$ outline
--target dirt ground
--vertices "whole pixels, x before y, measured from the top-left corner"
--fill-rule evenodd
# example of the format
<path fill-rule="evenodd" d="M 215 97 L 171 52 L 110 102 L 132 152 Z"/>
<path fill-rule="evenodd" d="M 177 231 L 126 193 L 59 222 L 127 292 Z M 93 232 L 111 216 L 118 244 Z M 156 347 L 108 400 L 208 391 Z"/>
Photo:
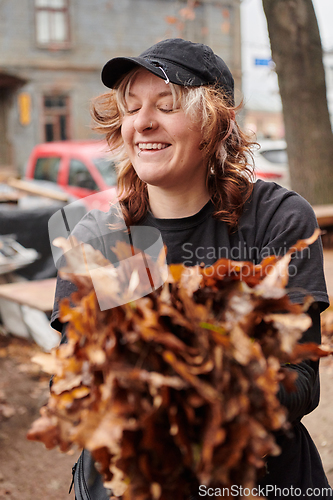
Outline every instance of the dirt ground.
<path fill-rule="evenodd" d="M 48 450 L 40 443 L 26 440 L 26 434 L 31 424 L 39 415 L 39 408 L 47 402 L 49 380 L 30 359 L 35 352 L 39 350 L 37 346 L 24 340 L 0 335 L 0 403 L 4 416 L 0 421 L 0 500 L 74 500 L 74 493 L 68 494 L 69 486 L 71 482 L 71 469 L 76 460 L 77 451 L 71 455 L 61 453 L 57 450 Z"/>

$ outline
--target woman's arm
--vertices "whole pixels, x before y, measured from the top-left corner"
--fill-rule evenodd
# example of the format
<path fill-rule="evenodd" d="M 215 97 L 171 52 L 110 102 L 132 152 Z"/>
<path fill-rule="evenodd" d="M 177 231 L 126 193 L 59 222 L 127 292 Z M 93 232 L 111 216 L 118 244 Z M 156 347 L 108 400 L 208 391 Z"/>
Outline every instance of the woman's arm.
<path fill-rule="evenodd" d="M 257 242 L 262 258 L 268 255 L 283 256 L 298 240 L 310 237 L 318 226 L 314 211 L 308 202 L 297 194 L 293 192 L 275 188 L 270 185 L 259 185 L 261 192 L 257 204 L 260 208 L 260 214 L 264 209 L 265 217 L 261 219 L 256 230 Z M 312 296 L 314 301 L 308 312 L 312 320 L 312 326 L 304 333 L 300 342 L 310 342 L 321 344 L 320 312 L 328 306 L 328 300 L 323 269 L 323 253 L 320 238 L 302 251 L 293 254 L 289 267 L 289 279 L 287 290 L 292 302 L 302 303 L 308 295 Z M 297 364 L 288 365 L 284 368 L 297 371 L 296 390 L 290 393 L 281 385 L 278 396 L 283 406 L 288 409 L 290 421 L 294 422 L 315 409 L 319 401 L 319 380 L 318 369 L 319 363 L 307 360 Z"/>
<path fill-rule="evenodd" d="M 289 416 L 289 421 L 294 422 L 299 421 L 303 416 L 313 411 L 318 406 L 320 393 L 319 378 L 319 361 L 306 360 L 298 364 L 291 364 L 284 368 L 296 371 L 297 377 L 295 384 L 295 391 L 289 393 L 281 383 L 278 397 L 282 405 L 287 408 Z M 318 305 L 314 304 L 310 308 L 308 312 L 312 320 L 312 325 L 304 334 L 300 342 L 315 342 L 319 344 L 321 339 L 320 318 L 320 313 Z"/>

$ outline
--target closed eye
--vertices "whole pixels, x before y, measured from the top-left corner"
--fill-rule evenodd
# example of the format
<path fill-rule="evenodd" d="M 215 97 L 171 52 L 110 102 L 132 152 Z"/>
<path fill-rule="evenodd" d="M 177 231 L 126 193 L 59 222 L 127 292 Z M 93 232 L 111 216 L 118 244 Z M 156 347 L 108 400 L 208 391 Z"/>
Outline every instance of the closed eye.
<path fill-rule="evenodd" d="M 139 111 L 140 108 L 136 108 L 136 109 L 129 110 L 129 109 L 125 112 L 130 115 L 133 114 L 134 114 Z"/>
<path fill-rule="evenodd" d="M 168 108 L 160 107 L 159 110 L 165 113 L 170 113 L 176 111 L 180 109 L 180 107 L 172 107 Z"/>

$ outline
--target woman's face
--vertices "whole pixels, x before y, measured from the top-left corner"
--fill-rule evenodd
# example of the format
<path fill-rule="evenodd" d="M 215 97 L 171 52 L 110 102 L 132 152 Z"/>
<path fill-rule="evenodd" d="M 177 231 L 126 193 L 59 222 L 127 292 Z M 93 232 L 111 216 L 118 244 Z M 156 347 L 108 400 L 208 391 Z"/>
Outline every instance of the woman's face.
<path fill-rule="evenodd" d="M 150 185 L 166 190 L 186 191 L 187 189 L 200 188 L 205 185 L 206 169 L 203 159 L 203 155 L 199 148 L 202 137 L 199 123 L 195 123 L 187 116 L 179 105 L 174 106 L 174 100 L 170 89 L 164 80 L 145 70 L 140 70 L 132 81 L 126 101 L 127 110 L 123 118 L 121 132 L 125 147 L 130 160 L 136 172 L 140 179 Z"/>

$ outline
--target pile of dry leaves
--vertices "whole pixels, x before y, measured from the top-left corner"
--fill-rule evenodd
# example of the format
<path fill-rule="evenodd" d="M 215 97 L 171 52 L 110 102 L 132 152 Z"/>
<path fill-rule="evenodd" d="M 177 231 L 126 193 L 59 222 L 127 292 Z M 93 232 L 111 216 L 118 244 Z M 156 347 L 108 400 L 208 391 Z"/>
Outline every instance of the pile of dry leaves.
<path fill-rule="evenodd" d="M 258 267 L 249 263 L 220 260 L 213 266 L 186 268 L 181 265 L 169 267 L 169 278 L 163 286 L 145 296 L 140 271 L 128 268 L 127 249 L 119 245 L 115 250 L 121 263 L 116 269 L 96 251 L 87 245 L 79 245 L 67 253 L 67 267 L 61 275 L 77 284 L 78 291 L 71 298 L 72 306 L 67 298 L 61 305 L 61 320 L 68 323 L 67 331 L 68 343 L 37 359 L 45 370 L 55 374 L 49 402 L 29 432 L 29 438 L 42 441 L 49 449 L 58 446 L 64 452 L 74 444 L 88 449 L 93 455 L 108 487 L 125 500 L 170 499 L 185 499 L 202 484 L 212 487 L 225 487 L 236 484 L 251 488 L 256 484 L 258 471 L 263 467 L 265 454 L 279 454 L 272 431 L 288 427 L 285 410 L 276 397 L 280 382 L 292 387 L 295 371 L 280 365 L 326 355 L 329 351 L 312 344 L 298 344 L 297 340 L 311 323 L 304 306 L 291 304 L 285 292 L 288 265 L 292 252 L 309 244 L 317 238 L 316 234 L 311 239 L 301 241 L 283 258 L 268 257 Z M 105 293 L 112 307 L 101 312 L 96 295 L 96 280 L 99 280 L 99 298 Z M 91 273 L 85 267 L 86 257 L 98 269 L 104 268 L 92 282 Z M 153 278 L 161 263 L 149 263 L 149 275 Z M 142 298 L 132 301 L 130 295 L 140 293 Z M 60 245 L 67 251 L 67 243 L 60 241 Z M 127 303 L 118 306 L 125 295 Z"/>

